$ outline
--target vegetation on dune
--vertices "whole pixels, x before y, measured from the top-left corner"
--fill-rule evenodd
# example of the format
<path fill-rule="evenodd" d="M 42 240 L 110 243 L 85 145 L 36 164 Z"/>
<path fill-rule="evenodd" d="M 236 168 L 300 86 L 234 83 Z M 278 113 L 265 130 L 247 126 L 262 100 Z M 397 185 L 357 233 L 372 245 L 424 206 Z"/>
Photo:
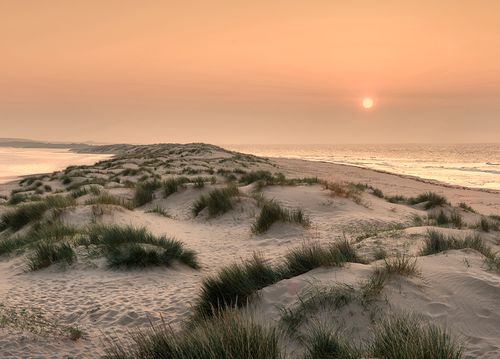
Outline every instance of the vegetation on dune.
<path fill-rule="evenodd" d="M 175 178 L 170 178 L 164 181 L 162 185 L 164 193 L 164 196 L 167 197 L 178 191 L 180 187 L 184 186 L 184 185 L 190 181 L 187 177 L 177 177 Z"/>
<path fill-rule="evenodd" d="M 89 199 L 84 203 L 87 205 L 94 205 L 98 204 L 107 205 L 111 205 L 120 206 L 129 210 L 132 210 L 134 207 L 132 202 L 123 198 L 107 193 L 103 193 L 98 196 Z"/>
<path fill-rule="evenodd" d="M 0 230 L 9 229 L 16 231 L 28 224 L 36 222 L 42 219 L 47 210 L 64 208 L 75 204 L 74 200 L 71 196 L 53 195 L 55 196 L 50 196 L 40 201 L 22 204 L 11 210 L 3 214 L 0 218 Z"/>
<path fill-rule="evenodd" d="M 150 202 L 154 199 L 154 192 L 161 187 L 161 183 L 157 180 L 148 181 L 139 183 L 136 186 L 134 197 L 133 201 L 136 207 L 139 207 L 146 204 Z"/>
<path fill-rule="evenodd" d="M 199 269 L 199 266 L 195 252 L 185 248 L 183 243 L 177 240 L 168 238 L 163 236 L 159 237 L 155 236 L 144 228 L 136 228 L 129 226 L 125 227 L 115 226 L 96 226 L 91 228 L 79 239 L 79 244 L 89 246 L 96 246 L 98 253 L 104 255 L 110 267 L 123 267 L 127 268 L 136 267 L 156 266 L 160 265 L 169 266 L 175 261 L 185 264 L 195 269 Z"/>
<path fill-rule="evenodd" d="M 29 270 L 33 271 L 48 267 L 55 263 L 65 263 L 69 265 L 73 263 L 76 259 L 76 255 L 72 247 L 67 243 L 56 243 L 44 242 L 36 245 L 32 254 L 27 258 L 28 262 L 28 266 Z"/>
<path fill-rule="evenodd" d="M 325 325 L 317 324 L 310 327 L 308 335 L 304 338 L 303 342 L 305 346 L 305 353 L 302 359 L 361 359 L 363 356 L 361 350 L 355 347 L 344 337 L 340 334 L 338 330 L 332 330 Z"/>
<path fill-rule="evenodd" d="M 207 208 L 209 217 L 212 217 L 224 214 L 233 208 L 232 198 L 239 195 L 239 189 L 235 186 L 228 186 L 227 188 L 219 189 L 215 189 L 210 192 L 206 195 L 200 196 L 194 203 L 192 207 L 192 212 L 195 217 L 203 210 Z"/>
<path fill-rule="evenodd" d="M 416 258 L 410 257 L 406 255 L 398 255 L 389 259 L 384 259 L 384 271 L 389 275 L 395 275 L 395 274 L 403 276 L 413 276 L 419 274 L 419 270 L 416 262 Z"/>
<path fill-rule="evenodd" d="M 486 253 L 490 253 L 490 249 L 486 247 L 481 237 L 477 235 L 473 236 L 468 236 L 462 239 L 458 239 L 453 236 L 446 236 L 440 232 L 433 230 L 428 230 L 426 240 L 425 238 L 424 246 L 421 251 L 421 256 L 430 255 L 453 249 L 462 249 L 467 248 L 474 249 L 484 254 Z"/>
<path fill-rule="evenodd" d="M 169 214 L 167 210 L 159 206 L 156 206 L 151 209 L 145 212 L 148 213 L 154 213 L 163 216 L 163 217 L 172 218 L 170 214 Z"/>
<path fill-rule="evenodd" d="M 410 204 L 416 204 L 425 203 L 424 208 L 427 210 L 435 207 L 442 206 L 449 204 L 448 200 L 443 196 L 437 194 L 433 192 L 426 192 L 414 198 L 411 198 L 408 200 Z"/>
<path fill-rule="evenodd" d="M 42 242 L 60 242 L 71 239 L 78 233 L 78 230 L 72 227 L 57 222 L 55 223 L 37 226 L 27 233 L 25 234 L 8 237 L 0 240 L 0 255 L 8 254 L 13 252 L 25 250 L 35 244 Z"/>
<path fill-rule="evenodd" d="M 306 228 L 310 226 L 310 220 L 301 209 L 296 209 L 291 211 L 282 207 L 278 202 L 270 200 L 272 201 L 266 201 L 263 205 L 260 213 L 252 227 L 252 232 L 256 234 L 262 234 L 268 231 L 274 223 L 279 221 L 284 222 L 296 223 L 301 225 Z"/>
<path fill-rule="evenodd" d="M 286 327 L 288 333 L 295 336 L 299 327 L 307 324 L 311 318 L 311 314 L 321 309 L 337 310 L 351 303 L 355 298 L 355 289 L 348 285 L 341 284 L 332 286 L 311 286 L 299 295 L 297 303 L 291 307 L 282 309 L 280 323 Z"/>
<path fill-rule="evenodd" d="M 79 188 L 75 189 L 70 192 L 70 195 L 75 199 L 83 196 L 88 194 L 92 194 L 96 196 L 100 194 L 101 194 L 101 187 L 96 185 L 90 185 L 88 186 L 83 186 Z"/>
<path fill-rule="evenodd" d="M 201 321 L 194 327 L 176 333 L 170 326 L 164 325 L 136 333 L 128 345 L 118 342 L 113 343 L 106 349 L 105 359 L 149 359 L 154 358 L 187 359 L 279 359 L 284 358 L 280 352 L 279 335 L 276 329 L 260 325 L 253 319 L 240 313 L 234 309 L 230 309 L 208 320 Z"/>
<path fill-rule="evenodd" d="M 216 275 L 203 280 L 201 291 L 195 305 L 195 318 L 210 317 L 228 307 L 238 307 L 245 306 L 258 290 L 284 279 L 299 275 L 321 266 L 340 266 L 347 261 L 359 261 L 359 257 L 349 243 L 342 241 L 327 247 L 322 247 L 315 243 L 309 245 L 305 244 L 301 247 L 292 251 L 286 255 L 283 263 L 275 267 L 268 264 L 259 256 L 255 255 L 251 259 L 239 264 L 234 264 L 223 269 Z"/>
<path fill-rule="evenodd" d="M 215 276 L 207 278 L 202 282 L 201 291 L 194 307 L 195 314 L 195 318 L 201 318 L 210 317 L 215 315 L 228 307 L 240 307 L 246 305 L 251 296 L 257 291 L 276 282 L 280 279 L 279 273 L 259 256 L 255 255 L 250 259 L 245 261 L 240 264 L 234 264 L 224 268 Z"/>
<path fill-rule="evenodd" d="M 464 210 L 472 213 L 476 213 L 476 212 L 471 206 L 464 202 L 461 202 L 457 205 Z"/>
<path fill-rule="evenodd" d="M 415 205 L 419 204 L 424 203 L 424 208 L 427 210 L 437 207 L 451 204 L 445 197 L 429 191 L 421 194 L 416 197 L 406 197 L 401 195 L 389 196 L 385 196 L 386 200 L 392 203 L 402 203 L 411 205 Z"/>
<path fill-rule="evenodd" d="M 323 266 L 341 266 L 346 262 L 360 262 L 360 259 L 351 243 L 344 239 L 328 246 L 322 246 L 316 243 L 305 244 L 288 252 L 285 256 L 285 261 L 279 270 L 282 278 L 290 278 L 307 272 L 313 269 Z"/>
<path fill-rule="evenodd" d="M 374 332 L 375 336 L 371 348 L 373 355 L 378 358 L 395 359 L 407 358 L 410 359 L 459 359 L 463 357 L 463 350 L 462 346 L 452 339 L 446 331 L 435 325 L 426 323 L 411 314 L 390 316 L 377 326 Z"/>

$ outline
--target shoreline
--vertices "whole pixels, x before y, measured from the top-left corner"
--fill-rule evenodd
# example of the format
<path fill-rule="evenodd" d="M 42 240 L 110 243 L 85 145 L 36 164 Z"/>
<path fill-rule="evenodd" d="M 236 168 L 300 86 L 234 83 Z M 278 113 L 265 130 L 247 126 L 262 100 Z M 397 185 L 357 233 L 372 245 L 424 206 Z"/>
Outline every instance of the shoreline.
<path fill-rule="evenodd" d="M 291 161 L 300 161 L 308 163 L 317 163 L 328 164 L 350 168 L 354 168 L 372 172 L 390 175 L 405 179 L 408 179 L 423 183 L 447 188 L 465 190 L 477 191 L 495 194 L 500 194 L 500 190 L 476 187 L 471 187 L 453 184 L 429 178 L 420 177 L 415 175 L 411 175 L 367 167 L 350 164 L 341 163 L 322 160 L 302 159 L 301 158 L 283 157 L 257 156 L 259 157 L 268 159 L 272 161 L 279 162 L 282 160 Z M 7 185 L 12 185 L 25 178 L 50 175 L 53 172 L 41 172 L 39 173 L 33 173 L 16 176 L 12 179 L 12 178 L 5 182 L 0 179 L 0 186 Z M 119 155 L 119 153 L 109 153 L 109 159 L 112 159 Z M 66 148 L 69 152 L 80 153 L 77 149 Z M 76 165 L 70 164 L 63 169 L 52 171 L 55 172 L 64 171 L 64 169 Z M 254 155 L 250 153 L 239 152 L 248 155 Z M 88 166 L 96 165 L 95 164 L 87 165 Z M 90 154 L 94 152 L 86 152 Z"/>
<path fill-rule="evenodd" d="M 456 189 L 469 190 L 485 192 L 489 193 L 500 194 L 500 190 L 486 188 L 474 187 L 470 187 L 448 183 L 433 179 L 420 177 L 419 176 L 403 174 L 399 173 L 376 169 L 368 167 L 359 166 L 351 164 L 347 164 L 327 161 L 323 160 L 317 160 L 305 159 L 286 157 L 263 157 L 274 161 L 285 160 L 301 161 L 314 163 L 318 163 L 331 164 L 337 166 L 351 167 L 383 174 L 391 175 L 406 179 L 409 179 L 424 183 L 439 186 Z"/>

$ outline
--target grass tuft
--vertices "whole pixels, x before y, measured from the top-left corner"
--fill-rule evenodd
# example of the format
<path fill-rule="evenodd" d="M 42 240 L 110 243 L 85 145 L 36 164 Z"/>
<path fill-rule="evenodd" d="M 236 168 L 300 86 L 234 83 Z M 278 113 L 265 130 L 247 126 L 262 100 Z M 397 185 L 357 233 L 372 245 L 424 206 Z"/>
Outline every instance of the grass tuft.
<path fill-rule="evenodd" d="M 424 246 L 421 251 L 421 256 L 429 255 L 438 253 L 449 250 L 463 249 L 467 248 L 474 249 L 486 256 L 491 257 L 491 249 L 487 247 L 479 235 L 467 236 L 463 239 L 458 239 L 452 236 L 447 237 L 443 234 L 434 230 L 428 230 L 426 240 L 425 238 Z"/>
<path fill-rule="evenodd" d="M 375 335 L 372 347 L 373 356 L 378 358 L 391 359 L 399 359 L 403 358 L 412 359 L 461 359 L 463 356 L 463 347 L 454 341 L 446 331 L 432 324 L 426 324 L 416 317 L 411 315 L 396 315 L 384 320 L 375 330 Z"/>
<path fill-rule="evenodd" d="M 92 245 L 97 247 L 98 251 L 106 258 L 109 266 L 115 268 L 123 267 L 128 268 L 132 268 L 152 266 L 170 266 L 174 261 L 178 261 L 195 269 L 199 269 L 199 266 L 195 252 L 185 248 L 182 242 L 162 236 L 157 238 L 144 228 L 136 228 L 129 226 L 125 227 L 115 226 L 98 226 L 90 228 L 80 240 L 79 244 L 88 246 Z"/>
<path fill-rule="evenodd" d="M 279 339 L 278 333 L 275 329 L 258 324 L 253 318 L 243 315 L 233 308 L 209 320 L 200 322 L 194 327 L 175 333 L 172 328 L 165 324 L 137 333 L 133 336 L 132 342 L 126 345 L 117 341 L 108 347 L 104 359 L 145 359 L 158 358 L 181 359 L 279 359 L 283 358 L 280 352 Z"/>
<path fill-rule="evenodd" d="M 156 180 L 151 181 L 143 182 L 137 184 L 135 192 L 133 201 L 135 206 L 138 207 L 142 206 L 150 202 L 154 199 L 154 193 L 157 189 L 161 187 L 161 183 Z"/>
<path fill-rule="evenodd" d="M 385 272 L 389 275 L 393 275 L 395 274 L 403 276 L 411 276 L 418 275 L 419 271 L 416 263 L 416 259 L 405 255 L 398 255 L 388 259 L 384 259 L 384 268 Z"/>
<path fill-rule="evenodd" d="M 282 207 L 280 204 L 275 201 L 265 201 L 263 205 L 260 213 L 256 221 L 252 227 L 252 232 L 256 234 L 262 234 L 268 231 L 274 223 L 279 221 L 295 223 L 299 224 L 306 228 L 310 226 L 310 220 L 301 209 L 297 209 L 291 211 Z"/>
<path fill-rule="evenodd" d="M 427 192 L 422 194 L 421 194 L 415 198 L 410 198 L 409 201 L 410 204 L 418 204 L 426 202 L 425 203 L 424 208 L 427 210 L 431 209 L 435 207 L 442 206 L 449 204 L 448 200 L 443 196 L 437 194 L 433 192 Z"/>
<path fill-rule="evenodd" d="M 323 325 L 316 324 L 309 329 L 309 334 L 304 341 L 306 351 L 302 359 L 358 359 L 362 357 L 360 351 L 349 343 L 347 339 L 342 337 L 338 331 L 334 331 Z"/>
<path fill-rule="evenodd" d="M 227 188 L 221 189 L 215 189 L 208 193 L 208 195 L 203 195 L 199 197 L 197 201 L 195 201 L 192 207 L 192 212 L 195 217 L 204 209 L 207 208 L 209 216 L 212 217 L 224 214 L 233 208 L 232 198 L 239 195 L 239 189 L 235 186 L 228 186 Z"/>
<path fill-rule="evenodd" d="M 34 252 L 28 257 L 28 266 L 29 270 L 34 271 L 44 268 L 48 267 L 55 263 L 59 263 L 64 262 L 70 266 L 76 259 L 76 255 L 73 249 L 69 244 L 65 243 L 58 244 L 54 243 L 40 243 L 35 246 Z"/>
<path fill-rule="evenodd" d="M 258 290 L 278 281 L 280 277 L 276 270 L 275 270 L 258 255 L 254 255 L 252 258 L 240 264 L 234 264 L 222 269 L 217 275 L 207 278 L 202 282 L 201 291 L 194 308 L 195 314 L 195 318 L 202 318 L 211 317 L 218 314 L 227 307 L 240 307 L 245 306 L 252 296 Z"/>

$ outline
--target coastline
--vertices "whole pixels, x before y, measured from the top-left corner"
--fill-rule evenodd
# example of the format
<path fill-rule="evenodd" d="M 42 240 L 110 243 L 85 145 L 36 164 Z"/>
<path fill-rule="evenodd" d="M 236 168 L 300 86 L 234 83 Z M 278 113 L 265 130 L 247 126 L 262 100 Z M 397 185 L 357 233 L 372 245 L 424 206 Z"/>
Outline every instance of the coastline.
<path fill-rule="evenodd" d="M 37 355 L 41 357 L 100 357 L 106 347 L 102 337 L 128 344 L 132 332 L 165 322 L 177 331 L 193 314 L 204 282 L 234 264 L 245 262 L 259 252 L 266 263 L 279 268 L 290 252 L 308 245 L 326 247 L 347 239 L 362 260 L 338 266 L 322 264 L 259 289 L 248 310 L 265 326 L 279 326 L 282 305 L 289 308 L 299 303 L 299 296 L 314 283 L 330 287 L 343 283 L 357 291 L 373 272 L 383 267 L 385 258 L 398 258 L 402 255 L 414 258 L 421 272 L 420 276 L 388 278 L 380 297 L 369 304 L 370 311 L 353 302 L 335 316 L 335 323 L 353 323 L 353 338 L 358 341 L 367 340 L 373 310 L 381 318 L 394 312 L 411 309 L 424 318 L 463 336 L 468 355 L 480 358 L 496 357 L 500 352 L 500 309 L 498 301 L 499 275 L 486 267 L 481 253 L 465 248 L 424 256 L 421 252 L 431 230 L 460 239 L 477 234 L 493 252 L 500 252 L 499 234 L 500 194 L 424 181 L 415 178 L 354 166 L 296 159 L 260 158 L 201 144 L 134 147 L 98 165 L 50 174 L 33 182 L 42 182 L 38 187 L 16 181 L 0 185 L 0 193 L 11 197 L 11 189 L 21 189 L 26 195 L 26 204 L 37 206 L 51 196 L 64 196 L 66 200 L 53 202 L 60 206 L 46 211 L 30 222 L 0 232 L 0 239 L 15 248 L 0 255 L 0 304 L 0 317 L 11 318 L 10 313 L 29 315 L 32 307 L 60 326 L 46 334 L 16 326 L 17 321 L 0 328 L 0 345 L 8 356 Z M 195 254 L 200 267 L 194 268 L 180 262 L 140 267 L 111 267 L 100 253 L 98 243 L 90 247 L 79 242 L 89 231 L 118 228 L 144 229 L 156 238 L 174 238 Z M 48 233 L 55 223 L 57 243 L 67 243 L 76 255 L 71 263 L 50 262 L 48 266 L 31 271 L 27 265 L 33 253 L 33 242 L 26 246 L 23 241 L 51 242 L 52 238 L 37 237 L 39 227 Z M 266 203 L 279 203 L 285 213 L 301 213 L 302 223 L 279 220 L 261 234 L 253 231 Z M 233 186 L 238 189 L 225 212 L 211 216 L 208 206 L 195 213 L 194 208 L 215 192 L 219 194 Z M 397 195 L 414 198 L 431 191 L 444 198 L 440 205 L 427 209 L 424 202 L 390 201 L 387 197 Z M 434 219 L 439 211 L 460 216 L 460 225 L 437 225 Z M 161 187 L 153 187 L 147 198 L 139 203 L 134 202 L 144 183 L 153 183 Z M 78 340 L 69 339 L 65 331 L 68 327 L 81 329 L 84 333 Z M 6 204 L 6 197 L 0 207 L 0 215 L 14 211 L 24 205 Z M 303 358 L 299 343 L 293 343 L 289 358 Z M 493 332 L 482 335 L 484 318 L 492 323 Z M 485 218 L 492 228 L 482 232 L 478 224 Z M 184 178 L 172 189 L 169 181 L 173 178 Z M 149 249 L 152 241 L 138 243 Z M 283 174 L 266 181 L 276 171 Z M 473 210 L 461 207 L 460 202 L 470 205 Z M 37 195 L 36 189 L 51 189 Z M 355 186 L 359 182 L 373 187 Z M 317 182 L 315 176 L 327 182 Z"/>

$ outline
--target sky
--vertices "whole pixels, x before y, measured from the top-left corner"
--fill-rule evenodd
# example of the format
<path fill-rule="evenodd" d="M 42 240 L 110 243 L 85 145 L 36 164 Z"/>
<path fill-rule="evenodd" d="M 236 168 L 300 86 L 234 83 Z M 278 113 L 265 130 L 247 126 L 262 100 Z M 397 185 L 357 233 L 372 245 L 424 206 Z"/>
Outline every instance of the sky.
<path fill-rule="evenodd" d="M 102 143 L 205 142 L 220 144 L 308 144 L 441 142 L 500 142 L 500 0 L 347 1 L 327 0 L 182 1 L 134 0 L 0 0 L 0 136 L 63 141 L 93 141 Z M 375 104 L 370 110 L 362 109 L 363 97 L 373 97 Z"/>

